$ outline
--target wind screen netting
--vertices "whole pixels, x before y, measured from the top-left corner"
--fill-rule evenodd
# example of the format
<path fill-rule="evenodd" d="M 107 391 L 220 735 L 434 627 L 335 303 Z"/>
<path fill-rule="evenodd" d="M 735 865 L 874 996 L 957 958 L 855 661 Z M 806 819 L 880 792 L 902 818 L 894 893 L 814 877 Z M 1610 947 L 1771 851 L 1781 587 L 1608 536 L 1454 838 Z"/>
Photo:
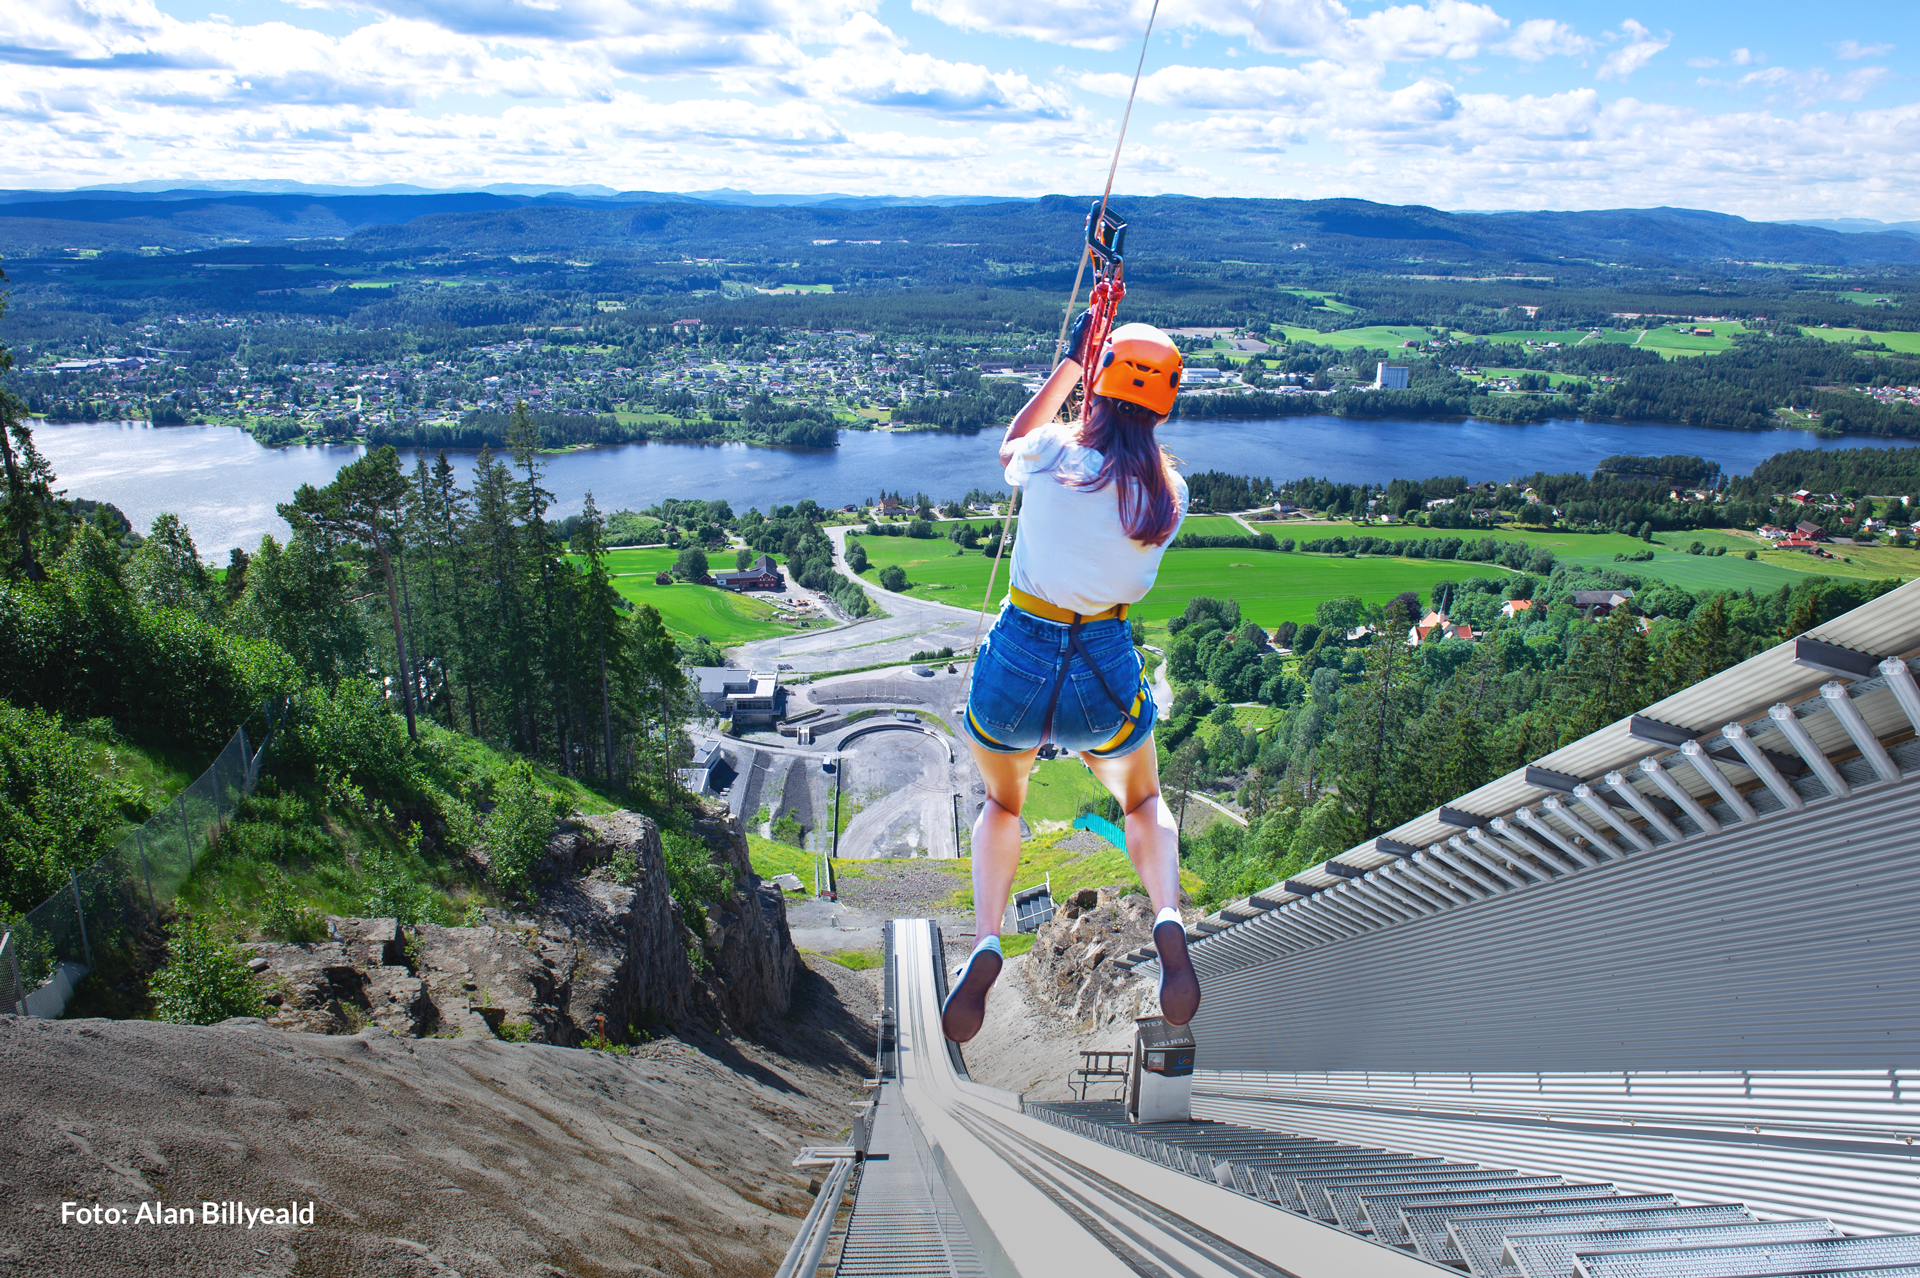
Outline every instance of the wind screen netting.
<path fill-rule="evenodd" d="M 98 964 L 99 958 L 125 949 L 134 933 L 157 925 L 160 910 L 181 890 L 199 861 L 257 781 L 261 758 L 284 703 L 278 699 L 264 704 L 233 735 L 204 773 L 179 795 L 89 865 L 73 871 L 67 885 L 17 919 L 0 924 L 0 1011 L 57 1016 L 38 995 L 63 972 L 71 982 Z"/>

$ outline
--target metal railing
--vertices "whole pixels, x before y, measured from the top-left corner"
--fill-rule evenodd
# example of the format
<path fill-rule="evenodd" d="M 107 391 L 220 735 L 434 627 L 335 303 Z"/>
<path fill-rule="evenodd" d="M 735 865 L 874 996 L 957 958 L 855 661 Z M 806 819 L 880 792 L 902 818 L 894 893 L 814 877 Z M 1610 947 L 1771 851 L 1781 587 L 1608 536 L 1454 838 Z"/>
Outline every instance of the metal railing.
<path fill-rule="evenodd" d="M 21 917 L 0 926 L 0 1011 L 51 1018 L 60 1016 L 76 982 L 95 966 L 96 958 L 123 947 L 128 937 L 158 920 L 161 905 L 176 895 L 239 805 L 257 783 L 262 756 L 285 706 L 284 697 L 266 701 L 248 723 L 264 718 L 264 729 L 255 741 L 243 723 L 205 772 L 156 814 L 87 867 L 68 872 L 68 884 Z"/>

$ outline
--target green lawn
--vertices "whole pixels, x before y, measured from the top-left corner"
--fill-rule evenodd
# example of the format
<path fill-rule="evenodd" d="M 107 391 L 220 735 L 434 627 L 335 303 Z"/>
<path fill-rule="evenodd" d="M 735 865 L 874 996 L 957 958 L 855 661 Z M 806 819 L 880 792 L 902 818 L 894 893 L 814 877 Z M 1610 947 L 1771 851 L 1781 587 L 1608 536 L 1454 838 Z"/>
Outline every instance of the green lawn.
<path fill-rule="evenodd" d="M 1515 377 L 1528 374 L 1541 375 L 1541 370 L 1519 369 L 1481 365 L 1478 369 L 1484 378 Z M 1549 378 L 1549 383 L 1556 388 L 1572 382 L 1586 382 L 1591 385 L 1593 378 L 1589 375 L 1550 372 L 1543 374 Z"/>
<path fill-rule="evenodd" d="M 1310 622 L 1319 601 L 1344 595 L 1357 595 L 1368 603 L 1383 603 L 1404 590 L 1415 590 L 1426 599 L 1434 583 L 1473 575 L 1501 576 L 1505 569 L 1445 561 L 1365 556 L 1356 558 L 1230 549 L 1171 550 L 1164 560 L 1155 589 L 1129 614 L 1147 623 L 1161 622 L 1183 611 L 1189 599 L 1202 595 L 1239 601 L 1243 616 L 1270 629 L 1285 621 Z"/>
<path fill-rule="evenodd" d="M 1513 330 L 1487 335 L 1486 340 L 1492 343 L 1517 345 L 1532 342 L 1539 344 L 1558 341 L 1563 347 L 1576 345 L 1591 338 L 1593 329 L 1540 331 L 1536 330 Z M 1628 334 L 1628 341 L 1638 334 Z M 1595 340 L 1604 340 L 1607 330 L 1603 330 L 1603 338 Z"/>
<path fill-rule="evenodd" d="M 1760 560 L 1748 561 L 1740 556 L 1745 549 L 1758 548 L 1764 543 L 1729 533 L 1660 532 L 1651 546 L 1623 533 L 1586 534 L 1551 530 L 1503 528 L 1485 534 L 1469 533 L 1550 548 L 1559 562 L 1590 568 L 1613 568 L 1635 575 L 1663 580 L 1691 591 L 1719 589 L 1767 591 L 1802 580 L 1809 568 L 1773 562 L 1785 557 L 1777 552 L 1763 552 Z M 1463 534 L 1458 530 L 1406 527 L 1364 529 L 1342 524 L 1295 526 L 1290 534 L 1303 541 L 1336 536 L 1376 535 L 1391 540 L 1429 540 Z M 1499 575 L 1471 562 L 1452 561 L 1451 578 Z M 1696 539 L 1709 549 L 1720 543 L 1730 547 L 1725 557 L 1692 556 L 1685 550 Z M 1645 562 L 1616 562 L 1615 554 L 1633 554 L 1652 548 L 1656 558 Z M 1818 563 L 1838 565 L 1830 575 L 1844 575 L 1850 567 L 1823 560 Z"/>
<path fill-rule="evenodd" d="M 1021 815 L 1030 821 L 1072 821 L 1079 813 L 1079 805 L 1083 800 L 1107 798 L 1107 791 L 1079 759 L 1037 760 L 1030 774 L 1028 796 Z"/>
<path fill-rule="evenodd" d="M 869 567 L 862 578 L 878 586 L 882 569 L 896 564 L 906 571 L 910 584 L 904 594 L 973 609 L 980 606 L 992 562 L 978 550 L 961 552 L 957 544 L 942 537 L 927 539 L 863 536 L 856 539 L 867 552 Z M 1011 564 L 1001 564 L 995 594 L 1003 595 Z M 974 520 L 974 527 L 998 527 L 998 521 Z"/>
<path fill-rule="evenodd" d="M 1679 328 L 1671 324 L 1645 330 L 1644 335 L 1635 344 L 1642 349 L 1654 350 L 1664 358 L 1720 353 L 1733 348 L 1732 335 L 1747 331 L 1743 322 L 1688 323 Z M 1712 337 L 1693 336 L 1690 330 L 1697 327 L 1713 329 Z"/>
<path fill-rule="evenodd" d="M 797 895 L 804 896 L 810 894 L 813 888 L 816 858 L 814 854 L 788 844 L 767 839 L 750 829 L 746 835 L 752 869 L 764 880 L 769 881 L 779 874 L 792 873 L 801 879 L 804 888 Z"/>
<path fill-rule="evenodd" d="M 1920 578 L 1920 551 L 1861 546 L 1827 561 L 1796 553 L 1761 550 L 1757 560 L 1744 560 L 1743 550 L 1762 546 L 1751 538 L 1723 532 L 1659 533 L 1651 546 L 1625 534 L 1586 534 L 1552 530 L 1504 528 L 1486 532 L 1342 523 L 1272 525 L 1269 531 L 1301 541 L 1372 535 L 1390 540 L 1431 540 L 1448 537 L 1489 537 L 1550 548 L 1558 561 L 1581 567 L 1610 568 L 1690 590 L 1773 590 L 1802 581 L 1808 575 Z M 1245 616 L 1271 629 L 1284 621 L 1310 622 L 1318 601 L 1353 594 L 1368 603 L 1381 603 L 1407 589 L 1428 597 L 1434 582 L 1507 575 L 1502 567 L 1473 561 L 1265 552 L 1240 549 L 1169 550 L 1155 588 L 1130 614 L 1151 626 L 1181 612 L 1193 596 L 1238 599 Z M 861 538 L 871 561 L 866 578 L 877 583 L 880 568 L 897 563 L 909 573 L 909 595 L 972 608 L 982 599 L 991 562 L 976 551 L 955 556 L 954 544 L 943 539 Z M 1690 555 L 1686 549 L 1693 540 L 1730 547 L 1724 556 Z M 1234 521 L 1213 517 L 1187 521 L 1186 530 L 1229 524 L 1243 532 Z M 1652 549 L 1655 558 L 1644 562 L 1618 562 L 1614 556 Z M 1005 597 L 1007 567 L 1001 567 L 993 601 Z"/>
<path fill-rule="evenodd" d="M 1015 879 L 1015 888 L 1025 888 L 1051 878 L 1053 899 L 1058 903 L 1080 888 L 1119 884 L 1125 891 L 1144 894 L 1139 878 L 1125 852 L 1108 844 L 1093 852 L 1083 853 L 1057 846 L 1073 832 L 1055 832 L 1034 837 L 1024 841 L 1020 867 Z M 970 883 L 957 891 L 945 904 L 952 910 L 972 910 L 973 895 Z M 1197 898 L 1205 886 L 1204 881 L 1184 867 L 1180 868 L 1180 886 Z M 970 868 L 970 860 L 948 863 L 916 860 L 915 868 L 953 864 Z"/>
<path fill-rule="evenodd" d="M 1806 327 L 1801 330 L 1805 335 L 1835 342 L 1854 342 L 1862 338 L 1885 345 L 1892 351 L 1907 354 L 1920 354 L 1920 332 L 1888 331 L 1873 331 L 1854 328 L 1824 328 Z"/>
<path fill-rule="evenodd" d="M 1191 516 L 1181 523 L 1180 535 L 1219 536 L 1247 536 L 1247 529 L 1239 521 L 1227 516 L 1203 516 Z"/>
<path fill-rule="evenodd" d="M 655 585 L 655 575 L 671 568 L 680 552 L 666 548 L 614 550 L 605 556 L 616 592 L 631 602 L 649 604 L 658 609 L 669 632 L 689 637 L 703 636 L 718 645 L 726 646 L 792 632 L 794 627 L 778 620 L 774 608 L 762 598 L 681 582 L 665 586 Z M 713 552 L 709 557 L 712 572 L 732 569 L 730 552 Z"/>
<path fill-rule="evenodd" d="M 1313 329 L 1283 325 L 1282 330 L 1290 343 L 1311 344 L 1342 350 L 1362 348 L 1393 350 L 1402 347 L 1405 342 L 1414 341 L 1423 344 L 1435 337 L 1427 329 L 1415 326 L 1369 326 L 1324 333 Z"/>

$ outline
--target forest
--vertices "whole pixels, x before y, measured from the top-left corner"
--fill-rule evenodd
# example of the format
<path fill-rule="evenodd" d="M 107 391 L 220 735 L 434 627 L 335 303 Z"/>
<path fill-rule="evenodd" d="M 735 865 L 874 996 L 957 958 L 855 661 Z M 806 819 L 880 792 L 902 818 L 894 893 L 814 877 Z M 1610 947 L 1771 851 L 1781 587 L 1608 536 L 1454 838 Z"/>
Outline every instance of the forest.
<path fill-rule="evenodd" d="M 688 748 L 683 728 L 699 710 L 677 646 L 653 608 L 621 600 L 604 561 L 608 526 L 593 504 L 561 526 L 550 518 L 537 430 L 524 413 L 510 427 L 507 453 L 485 451 L 471 488 L 460 488 L 444 455 L 405 474 L 392 447 L 374 448 L 324 487 L 303 486 L 279 507 L 293 534 L 232 553 L 225 569 L 208 568 L 180 520 L 163 514 L 140 536 L 104 506 L 63 496 L 17 400 L 0 396 L 7 489 L 0 507 L 0 720 L 0 913 L 11 919 L 51 894 L 170 796 L 130 777 L 172 771 L 211 754 L 242 723 L 272 722 L 277 738 L 273 784 L 243 807 L 234 831 L 216 851 L 220 900 L 196 902 L 201 920 L 302 931 L 317 916 L 308 903 L 441 922 L 520 893 L 558 818 L 576 803 L 631 806 L 657 815 L 667 833 L 669 867 L 689 912 L 731 886 L 712 880 L 704 849 L 684 835 L 692 815 L 675 773 Z M 132 1012 L 101 986 L 94 1006 Z"/>

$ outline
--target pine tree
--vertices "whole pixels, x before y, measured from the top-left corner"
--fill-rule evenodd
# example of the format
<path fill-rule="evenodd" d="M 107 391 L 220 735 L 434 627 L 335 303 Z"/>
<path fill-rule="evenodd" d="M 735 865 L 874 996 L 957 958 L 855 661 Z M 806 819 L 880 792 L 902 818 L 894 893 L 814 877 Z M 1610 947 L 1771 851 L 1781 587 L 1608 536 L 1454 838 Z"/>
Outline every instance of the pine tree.
<path fill-rule="evenodd" d="M 418 739 L 414 705 L 415 684 L 410 670 L 392 554 L 396 541 L 396 522 L 406 497 L 407 483 L 399 468 L 396 450 L 389 444 L 342 468 L 328 486 L 322 490 L 305 483 L 297 490 L 293 502 L 280 504 L 278 511 L 297 531 L 308 530 L 326 540 L 351 544 L 374 553 L 385 583 L 394 639 L 399 682 L 410 738 Z"/>

